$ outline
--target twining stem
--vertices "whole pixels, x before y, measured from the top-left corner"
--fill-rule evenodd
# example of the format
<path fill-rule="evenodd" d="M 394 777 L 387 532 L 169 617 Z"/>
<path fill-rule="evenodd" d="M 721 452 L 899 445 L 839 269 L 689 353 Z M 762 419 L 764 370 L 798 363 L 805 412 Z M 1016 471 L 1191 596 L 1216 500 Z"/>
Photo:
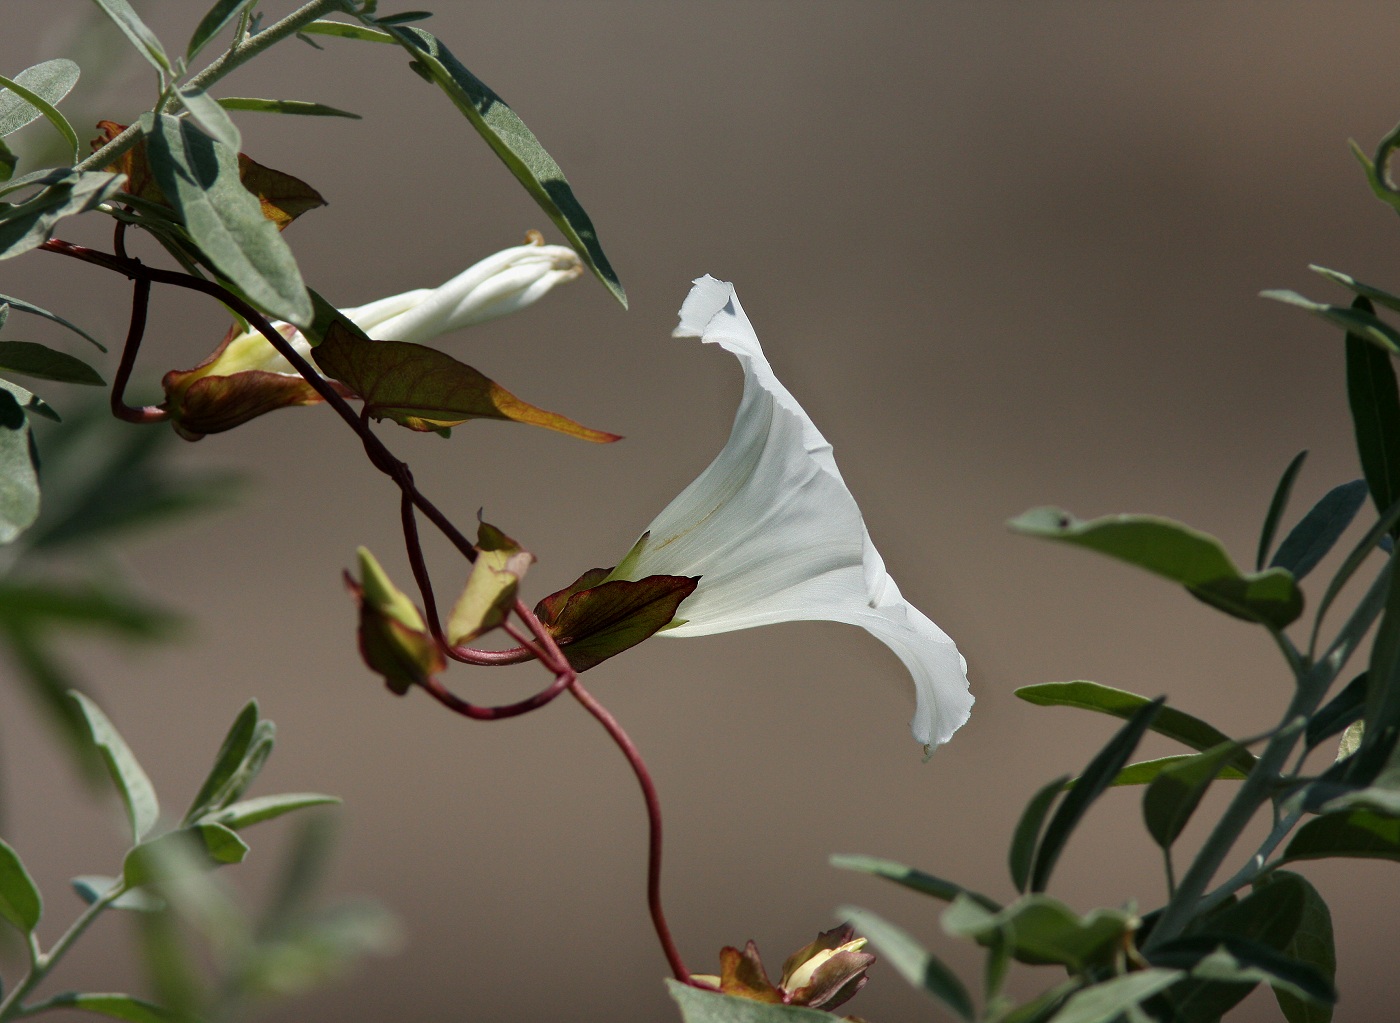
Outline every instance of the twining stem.
<path fill-rule="evenodd" d="M 641 787 L 648 815 L 649 835 L 647 884 L 648 905 L 653 924 L 673 975 L 681 983 L 692 984 L 691 976 L 682 960 L 669 928 L 661 902 L 662 825 L 660 804 L 654 783 L 638 749 L 617 721 L 576 679 L 569 687 L 571 694 L 605 729 L 628 761 Z"/>
<path fill-rule="evenodd" d="M 206 89 L 216 81 L 276 43 L 300 30 L 323 15 L 337 10 L 344 11 L 350 9 L 345 0 L 312 0 L 261 32 L 238 42 L 188 81 L 186 87 Z M 138 123 L 133 123 L 88 157 L 76 164 L 74 169 L 81 172 L 105 169 L 140 142 L 142 132 Z M 164 99 L 157 107 L 157 112 L 167 104 Z"/>
<path fill-rule="evenodd" d="M 110 394 L 110 408 L 115 417 L 124 421 L 141 424 L 159 422 L 169 418 L 165 410 L 152 406 L 138 408 L 127 405 L 124 398 L 126 388 L 133 370 L 145 330 L 151 285 L 149 280 L 139 278 L 134 281 L 134 292 L 130 325 Z"/>
<path fill-rule="evenodd" d="M 39 985 L 75 942 L 107 907 L 125 892 L 125 885 L 119 882 L 86 907 L 64 934 L 58 939 L 47 953 L 41 952 L 33 934 L 28 935 L 31 965 L 29 971 L 19 984 L 0 1001 L 0 1022 L 25 1014 L 21 1003 L 26 996 Z"/>

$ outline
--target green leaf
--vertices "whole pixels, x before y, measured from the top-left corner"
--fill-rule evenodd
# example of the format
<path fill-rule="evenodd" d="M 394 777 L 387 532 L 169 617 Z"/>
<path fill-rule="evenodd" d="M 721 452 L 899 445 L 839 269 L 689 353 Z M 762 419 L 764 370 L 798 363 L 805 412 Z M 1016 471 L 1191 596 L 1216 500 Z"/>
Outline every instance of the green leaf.
<path fill-rule="evenodd" d="M 1310 750 L 1332 736 L 1342 731 L 1361 717 L 1364 708 L 1367 686 L 1366 672 L 1362 672 L 1355 678 L 1336 696 L 1311 717 L 1306 728 L 1305 739 L 1306 747 Z"/>
<path fill-rule="evenodd" d="M 103 386 L 105 382 L 98 372 L 81 360 L 38 343 L 19 341 L 0 341 L 0 369 L 41 379 L 84 385 Z"/>
<path fill-rule="evenodd" d="M 1142 696 L 1089 681 L 1072 681 L 1060 683 L 1044 683 L 1016 689 L 1015 695 L 1028 702 L 1042 706 L 1069 706 L 1128 719 L 1152 701 Z M 1198 718 L 1169 706 L 1163 706 L 1152 721 L 1151 730 L 1201 752 L 1231 741 L 1230 737 Z M 1246 775 L 1255 764 L 1255 757 L 1246 750 L 1240 749 L 1226 762 Z"/>
<path fill-rule="evenodd" d="M 1090 806 L 1111 784 L 1113 779 L 1126 763 L 1164 702 L 1162 697 L 1140 708 L 1099 753 L 1095 755 L 1078 778 L 1073 789 L 1066 794 L 1048 823 L 1038 846 L 1031 872 L 1030 887 L 1032 892 L 1044 891 L 1054 867 L 1071 833 Z"/>
<path fill-rule="evenodd" d="M 84 714 L 94 743 L 100 751 L 126 810 L 134 842 L 140 842 L 155 824 L 159 815 L 159 807 L 154 789 L 149 779 L 122 737 L 96 703 L 81 693 L 75 692 L 70 695 Z"/>
<path fill-rule="evenodd" d="M 1051 1023 L 1109 1023 L 1126 1011 L 1163 991 L 1185 976 L 1184 971 L 1153 968 L 1149 968 L 1117 977 L 1076 992 L 1051 1019 Z"/>
<path fill-rule="evenodd" d="M 256 0 L 217 0 L 201 20 L 191 37 L 186 52 L 186 59 L 189 63 L 231 21 Z"/>
<path fill-rule="evenodd" d="M 338 797 L 314 793 L 286 793 L 243 800 L 211 813 L 204 819 L 235 831 L 248 826 L 275 818 L 300 809 L 321 805 L 336 804 L 342 802 Z"/>
<path fill-rule="evenodd" d="M 1150 783 L 1165 770 L 1193 759 L 1194 754 L 1179 754 L 1131 764 L 1124 767 L 1112 781 L 1112 787 L 1143 785 Z M 1222 780 L 1240 780 L 1246 777 L 1246 773 L 1228 763 L 1220 765 L 1215 778 Z"/>
<path fill-rule="evenodd" d="M 74 164 L 81 158 L 81 149 L 76 133 L 68 121 L 39 89 L 27 87 L 19 78 L 13 79 L 0 75 L 0 84 L 25 107 L 43 115 L 68 142 Z M 60 69 L 48 81 L 35 83 L 54 91 L 61 88 L 65 95 L 72 82 L 62 89 L 65 76 L 64 69 Z M 11 112 L 12 117 L 24 117 L 24 124 L 33 118 L 28 118 L 26 110 L 15 110 Z M 0 93 L 0 117 L 5 117 L 4 95 Z M 71 64 L 72 80 L 76 82 L 78 66 L 69 62 L 64 62 Z"/>
<path fill-rule="evenodd" d="M 1400 522 L 1400 501 L 1383 514 L 1346 558 L 1327 588 L 1317 610 L 1315 630 L 1320 629 L 1321 622 L 1330 607 L 1355 572 L 1395 525 Z M 1323 660 L 1329 663 L 1335 676 L 1368 630 L 1374 618 L 1370 607 L 1358 607 L 1333 642 Z M 1384 576 L 1388 578 L 1390 561 L 1371 588 L 1374 592 Z M 1363 599 L 1363 605 L 1372 599 L 1369 594 Z M 1384 588 L 1382 584 L 1380 599 L 1383 605 Z"/>
<path fill-rule="evenodd" d="M 1278 568 L 1245 575 L 1234 565 L 1217 539 L 1176 522 L 1155 516 L 1117 515 L 1082 522 L 1059 508 L 1034 508 L 1008 524 L 1015 531 L 1096 550 L 1183 585 L 1199 599 L 1234 616 L 1281 629 L 1296 619 L 1303 609 L 1303 597 L 1290 573 Z"/>
<path fill-rule="evenodd" d="M 999 912 L 993 913 L 965 896 L 958 898 L 941 917 L 942 928 L 951 935 L 975 940 L 986 946 L 1008 938 L 1012 954 L 1019 961 L 1033 965 L 1062 964 L 1072 974 L 1080 974 L 1095 968 L 1110 966 L 1138 926 L 1137 914 L 1118 909 L 1097 909 L 1081 917 L 1063 903 L 1044 895 L 1029 895 L 1019 899 Z"/>
<path fill-rule="evenodd" d="M 142 21 L 126 0 L 94 0 L 143 56 L 160 71 L 168 73 L 172 71 L 172 66 L 161 44 L 155 35 Z"/>
<path fill-rule="evenodd" d="M 215 823 L 197 823 L 171 831 L 138 844 L 128 851 L 123 862 L 123 879 L 127 887 L 134 889 L 151 884 L 177 882 L 192 873 L 203 872 L 221 865 L 242 862 L 249 848 L 234 831 L 223 825 Z"/>
<path fill-rule="evenodd" d="M 949 902 L 962 894 L 987 910 L 994 913 L 1001 909 L 1000 905 L 991 899 L 954 883 L 893 861 L 862 855 L 838 855 L 830 856 L 829 862 L 833 867 L 868 874 L 890 880 L 909 889 Z"/>
<path fill-rule="evenodd" d="M 1188 969 L 1193 979 L 1213 984 L 1246 985 L 1246 990 L 1261 982 L 1268 983 L 1276 990 L 1317 1005 L 1331 1005 L 1337 1000 L 1333 985 L 1313 967 L 1296 961 L 1265 945 L 1239 938 L 1204 936 L 1188 936 L 1167 942 L 1148 953 L 1147 958 L 1153 965 Z"/>
<path fill-rule="evenodd" d="M 1302 826 L 1295 834 L 1284 851 L 1282 862 L 1335 857 L 1384 859 L 1400 861 L 1400 818 L 1383 815 L 1368 809 L 1355 809 L 1344 812 L 1320 816 Z"/>
<path fill-rule="evenodd" d="M 1167 767 L 1148 785 L 1143 798 L 1143 811 L 1147 829 L 1159 846 L 1168 850 L 1184 829 L 1210 784 L 1216 778 L 1228 759 L 1241 748 L 1237 743 L 1226 742 L 1208 751 L 1189 757 L 1180 763 Z"/>
<path fill-rule="evenodd" d="M 76 135 L 67 121 L 55 108 L 77 82 L 80 72 L 78 65 L 70 60 L 59 58 L 40 63 L 25 69 L 15 76 L 12 82 L 20 88 L 0 91 L 0 137 L 11 134 L 42 116 L 48 117 L 59 131 L 63 133 L 76 153 L 77 149 Z M 42 102 L 41 106 L 29 101 L 28 96 L 37 96 Z M 3 79 L 7 87 L 12 80 Z"/>
<path fill-rule="evenodd" d="M 1368 298 L 1377 304 L 1400 312 L 1400 297 L 1370 285 L 1358 281 L 1349 275 L 1316 265 L 1310 265 L 1309 269 L 1329 280 L 1346 287 L 1357 295 Z"/>
<path fill-rule="evenodd" d="M 5 142 L 0 137 L 0 183 L 8 182 L 13 175 L 14 170 L 18 163 L 18 158 Z"/>
<path fill-rule="evenodd" d="M 301 35 L 323 35 L 362 41 L 381 43 L 396 43 L 394 37 L 387 32 L 362 26 L 326 19 L 319 19 L 310 23 L 301 29 Z"/>
<path fill-rule="evenodd" d="M 223 275 L 263 311 L 299 326 L 310 325 L 313 308 L 293 255 L 272 221 L 265 217 L 259 200 L 241 183 L 237 153 L 221 145 L 186 120 L 162 114 L 154 122 L 148 113 L 140 121 L 147 140 L 147 155 L 155 180 L 181 217 L 191 237 L 219 273 Z"/>
<path fill-rule="evenodd" d="M 280 100 L 245 97 L 224 97 L 217 101 L 224 109 L 308 116 L 325 116 L 361 119 L 360 115 L 316 102 L 292 100 Z"/>
<path fill-rule="evenodd" d="M 1285 509 L 1295 481 L 1300 471 L 1308 452 L 1304 449 L 1296 455 L 1286 468 L 1277 485 L 1269 506 L 1262 530 L 1256 560 L 1256 570 L 1261 572 L 1264 568 L 1272 545 L 1273 539 Z"/>
<path fill-rule="evenodd" d="M 1300 581 L 1325 557 L 1354 519 L 1366 499 L 1368 488 L 1365 480 L 1355 480 L 1336 487 L 1323 496 L 1286 537 L 1269 566 L 1284 568 Z"/>
<path fill-rule="evenodd" d="M 975 1012 L 970 996 L 960 980 L 944 964 L 901 929 L 873 913 L 854 907 L 842 907 L 836 911 L 839 918 L 847 921 L 875 947 L 885 962 L 908 982 L 934 996 L 964 1020 L 973 1021 Z"/>
<path fill-rule="evenodd" d="M 161 1007 L 149 1002 L 120 993 L 84 993 L 66 992 L 45 1000 L 46 1007 L 61 1007 L 88 1012 L 133 1023 L 170 1023 L 175 1018 Z"/>
<path fill-rule="evenodd" d="M 1031 870 L 1045 819 L 1054 803 L 1064 791 L 1070 776 L 1064 775 L 1045 785 L 1034 795 L 1023 812 L 1014 831 L 1009 853 L 1009 866 L 1013 883 L 1018 892 L 1025 892 L 1030 882 Z"/>
<path fill-rule="evenodd" d="M 121 879 L 100 875 L 84 875 L 70 879 L 70 884 L 79 897 L 87 904 L 91 905 L 121 883 Z M 165 901 L 147 891 L 135 890 L 124 892 L 108 904 L 109 908 L 146 912 L 153 912 L 165 908 Z"/>
<path fill-rule="evenodd" d="M 1388 169 L 1389 156 L 1397 142 L 1397 132 L 1400 132 L 1400 125 L 1383 138 L 1378 148 L 1375 160 L 1367 156 L 1363 150 L 1353 140 L 1349 143 L 1353 154 L 1362 165 L 1373 193 L 1381 200 L 1400 212 L 1400 195 L 1390 183 Z"/>
<path fill-rule="evenodd" d="M 71 583 L 51 583 L 11 578 L 0 580 L 0 624 L 9 629 L 29 632 L 57 627 L 98 629 L 132 641 L 155 641 L 168 638 L 177 631 L 179 619 L 164 609 L 148 604 L 128 593 L 91 584 Z"/>
<path fill-rule="evenodd" d="M 1384 611 L 1376 631 L 1367 672 L 1367 694 L 1364 712 L 1365 732 L 1357 760 L 1379 767 L 1395 746 L 1400 730 L 1400 575 L 1393 571 L 1393 565 L 1385 592 Z"/>
<path fill-rule="evenodd" d="M 18 855 L 8 844 L 0 839 L 0 915 L 23 933 L 28 934 L 34 930 L 42 916 L 42 900 L 38 890 Z"/>
<path fill-rule="evenodd" d="M 259 709 L 257 701 L 253 699 L 243 706 L 227 733 L 215 758 L 213 765 L 183 818 L 182 823 L 189 824 L 211 811 L 221 809 L 236 796 L 226 796 L 227 787 L 244 763 L 254 742 L 259 722 Z"/>
<path fill-rule="evenodd" d="M 1335 981 L 1336 957 L 1330 912 L 1324 899 L 1305 877 L 1286 871 L 1275 871 L 1262 875 L 1255 883 L 1256 888 L 1263 888 L 1280 881 L 1298 886 L 1304 892 L 1304 905 L 1301 919 L 1293 937 L 1281 951 L 1292 960 L 1312 967 L 1331 986 Z M 1275 996 L 1288 1023 L 1331 1023 L 1332 1005 L 1318 1004 L 1275 986 Z"/>
<path fill-rule="evenodd" d="M 90 210 L 118 192 L 124 179 L 121 175 L 104 172 L 92 171 L 54 183 L 20 204 L 0 204 L 0 259 L 13 258 L 46 242 L 57 223 L 64 218 Z"/>
<path fill-rule="evenodd" d="M 225 864 L 242 862 L 248 851 L 248 847 L 230 826 L 216 822 L 203 822 L 194 826 L 193 830 L 200 836 L 209 855 L 216 862 Z"/>
<path fill-rule="evenodd" d="M 693 592 L 700 577 L 650 576 L 638 581 L 613 580 L 590 587 L 577 589 L 559 607 L 557 594 L 545 598 L 534 610 L 551 633 L 574 670 L 582 672 L 644 641 L 673 621 L 680 603 Z M 550 601 L 560 608 L 555 616 L 549 613 Z"/>
<path fill-rule="evenodd" d="M 699 989 L 668 978 L 666 984 L 672 997 L 679 1006 L 683 1023 L 830 1023 L 835 1018 L 832 1014 L 803 1007 L 764 1003 L 745 998 Z"/>
<path fill-rule="evenodd" d="M 1347 392 L 1359 456 L 1368 486 L 1378 509 L 1384 511 L 1400 501 L 1400 396 L 1390 355 L 1355 333 L 1347 333 L 1346 341 Z M 1366 298 L 1356 298 L 1356 307 L 1368 313 L 1372 309 Z"/>
<path fill-rule="evenodd" d="M 29 393 L 0 379 L 0 544 L 10 543 L 34 523 L 40 511 L 40 491 L 37 453 L 34 446 L 23 395 Z"/>
<path fill-rule="evenodd" d="M 1308 311 L 1377 347 L 1391 354 L 1400 354 L 1400 333 L 1373 314 L 1369 303 L 1347 307 L 1315 302 L 1289 290 L 1272 290 L 1259 293 L 1262 297 L 1282 302 Z"/>
<path fill-rule="evenodd" d="M 13 310 L 21 311 L 42 317 L 58 324 L 77 334 L 105 353 L 108 349 L 85 331 L 66 319 L 47 310 L 12 296 L 0 294 L 0 301 L 7 305 Z"/>
<path fill-rule="evenodd" d="M 438 85 L 532 196 L 611 293 L 626 308 L 626 293 L 603 251 L 590 218 L 576 198 L 561 169 L 509 105 L 468 70 L 435 36 L 422 29 L 393 25 L 388 32 L 414 59 L 413 67 Z"/>
<path fill-rule="evenodd" d="M 600 444 L 620 439 L 617 435 L 589 429 L 565 417 L 538 408 L 519 399 L 471 367 L 446 354 L 423 345 L 396 341 L 364 341 L 332 322 L 315 353 L 318 366 L 329 375 L 342 382 L 365 401 L 368 414 L 379 420 L 387 418 L 416 431 L 427 432 L 455 426 L 475 418 L 506 420 L 538 426 Z"/>
<path fill-rule="evenodd" d="M 205 91 L 200 89 L 179 88 L 177 93 L 192 119 L 196 121 L 207 134 L 234 153 L 238 153 L 242 145 L 241 134 L 223 106 Z"/>

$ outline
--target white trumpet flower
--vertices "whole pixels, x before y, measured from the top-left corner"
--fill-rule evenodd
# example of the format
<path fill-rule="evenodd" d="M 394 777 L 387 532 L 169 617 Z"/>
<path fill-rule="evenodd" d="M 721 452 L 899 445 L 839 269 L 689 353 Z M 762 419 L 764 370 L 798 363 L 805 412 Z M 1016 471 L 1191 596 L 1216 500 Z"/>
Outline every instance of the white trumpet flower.
<path fill-rule="evenodd" d="M 699 636 L 794 620 L 829 620 L 860 626 L 891 648 L 914 677 L 917 704 L 911 725 L 914 738 L 929 750 L 947 741 L 969 716 L 972 703 L 964 660 L 953 642 L 937 625 L 903 598 L 870 539 L 857 504 L 842 479 L 829 444 L 791 394 L 776 378 L 731 285 L 708 276 L 698 279 L 682 307 L 674 337 L 697 337 L 735 354 L 744 370 L 744 389 L 729 440 L 716 459 L 662 511 L 610 578 L 637 580 L 653 575 L 701 576 L 696 590 L 680 605 L 674 623 L 658 634 L 671 637 Z"/>

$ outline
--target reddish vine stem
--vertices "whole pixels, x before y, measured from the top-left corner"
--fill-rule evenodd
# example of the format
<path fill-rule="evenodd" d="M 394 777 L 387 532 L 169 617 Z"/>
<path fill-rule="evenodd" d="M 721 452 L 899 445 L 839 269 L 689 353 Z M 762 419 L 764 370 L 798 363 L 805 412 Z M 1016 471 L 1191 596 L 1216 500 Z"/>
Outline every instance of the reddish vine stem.
<path fill-rule="evenodd" d="M 679 982 L 694 985 L 671 934 L 661 902 L 662 825 L 660 803 L 654 783 L 639 750 L 618 722 L 576 679 L 569 687 L 571 694 L 605 729 L 628 761 L 641 787 L 647 811 L 649 838 L 647 884 L 648 907 L 655 930 L 673 974 Z"/>
<path fill-rule="evenodd" d="M 550 702 L 566 689 L 602 726 L 629 762 L 642 790 L 649 822 L 647 893 L 650 916 L 669 966 L 678 981 L 693 984 L 669 929 L 661 901 L 662 824 L 659 798 L 644 759 L 621 725 L 578 681 L 577 675 L 553 637 L 527 605 L 517 599 L 513 610 L 535 636 L 535 644 L 511 627 L 506 630 L 522 646 L 516 650 L 493 652 L 452 646 L 444 641 L 417 529 L 415 511 L 421 511 L 470 563 L 477 559 L 474 544 L 417 489 L 409 466 L 394 456 L 373 431 L 364 415 L 357 415 L 342 395 L 278 332 L 261 312 L 216 282 L 178 272 L 151 267 L 123 254 L 109 254 L 58 239 L 49 239 L 40 248 L 119 272 L 136 282 L 131 324 L 113 389 L 112 408 L 117 417 L 139 422 L 157 421 L 146 414 L 153 411 L 167 419 L 168 413 L 160 409 L 130 409 L 121 400 L 143 338 L 151 284 L 160 283 L 208 294 L 236 312 L 261 333 L 359 437 L 370 462 L 399 486 L 406 546 L 437 643 L 457 659 L 479 664 L 506 664 L 537 657 L 556 675 L 550 686 L 517 703 L 493 707 L 476 706 L 450 692 L 434 677 L 422 687 L 443 705 L 474 720 L 498 720 L 529 712 Z M 113 242 L 119 253 L 125 253 L 121 231 Z"/>

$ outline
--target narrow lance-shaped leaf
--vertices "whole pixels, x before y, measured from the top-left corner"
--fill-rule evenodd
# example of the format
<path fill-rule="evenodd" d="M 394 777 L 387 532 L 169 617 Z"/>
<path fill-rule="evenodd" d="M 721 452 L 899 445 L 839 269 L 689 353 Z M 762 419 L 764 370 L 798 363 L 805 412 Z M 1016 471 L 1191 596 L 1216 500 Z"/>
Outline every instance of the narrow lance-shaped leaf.
<path fill-rule="evenodd" d="M 39 316 L 56 323 L 79 335 L 103 352 L 107 351 L 106 347 L 81 328 L 64 318 L 43 308 L 10 295 L 0 294 L 0 301 L 16 311 L 20 311 Z"/>
<path fill-rule="evenodd" d="M 17 98 L 26 106 L 45 117 L 68 143 L 75 164 L 80 158 L 81 150 L 78 138 L 72 126 L 52 102 L 37 88 L 27 87 L 21 76 L 13 79 L 0 75 L 0 85 Z M 59 69 L 50 81 L 34 84 L 48 87 L 47 91 L 51 93 L 61 89 L 65 95 L 72 82 L 64 89 L 63 84 L 69 69 Z M 64 62 L 71 65 L 72 80 L 76 81 L 77 66 L 71 62 Z M 23 115 L 24 111 L 14 111 L 11 115 L 12 119 Z M 4 117 L 5 111 L 0 107 L 0 117 Z"/>
<path fill-rule="evenodd" d="M 317 19 L 301 29 L 301 35 L 321 35 L 369 42 L 393 44 L 397 41 L 388 32 L 360 25 L 350 24 L 328 19 Z"/>
<path fill-rule="evenodd" d="M 42 901 L 38 890 L 15 850 L 0 839 L 0 916 L 26 934 L 34 930 L 42 916 Z"/>
<path fill-rule="evenodd" d="M 217 101 L 224 109 L 306 116 L 327 116 L 354 119 L 361 119 L 361 115 L 316 102 L 292 100 L 282 100 L 245 97 L 224 97 Z"/>
<path fill-rule="evenodd" d="M 1090 806 L 1111 784 L 1113 779 L 1125 764 L 1161 707 L 1164 700 L 1159 698 L 1138 710 L 1100 752 L 1089 763 L 1079 777 L 1075 787 L 1067 793 L 1048 822 L 1036 852 L 1029 886 L 1032 892 L 1044 891 L 1054 867 L 1070 835 Z"/>
<path fill-rule="evenodd" d="M 169 1012 L 161 1006 L 121 993 L 89 993 L 65 992 L 45 999 L 45 1006 L 59 1008 L 65 1007 L 132 1023 L 170 1023 L 172 1018 Z"/>
<path fill-rule="evenodd" d="M 1346 337 L 1346 366 L 1348 398 L 1359 456 L 1367 483 L 1378 510 L 1384 511 L 1400 501 L 1400 393 L 1390 355 L 1357 333 L 1349 332 Z M 1365 297 L 1357 297 L 1353 307 L 1369 314 L 1372 310 L 1371 304 Z"/>
<path fill-rule="evenodd" d="M 1400 312 L 1400 297 L 1368 284 L 1362 283 L 1349 275 L 1317 265 L 1310 265 L 1309 269 L 1329 280 L 1339 284 L 1360 296 L 1368 298 L 1378 305 Z"/>
<path fill-rule="evenodd" d="M 1192 760 L 1195 754 L 1179 754 L 1130 764 L 1124 767 L 1113 780 L 1112 787 L 1143 785 L 1149 784 L 1165 770 Z M 1223 780 L 1240 780 L 1246 777 L 1246 773 L 1227 763 L 1219 766 L 1215 778 Z"/>
<path fill-rule="evenodd" d="M 1348 332 L 1392 354 L 1400 353 L 1400 333 L 1373 314 L 1369 303 L 1363 306 L 1354 304 L 1351 308 L 1312 301 L 1295 292 L 1284 290 L 1261 291 L 1260 296 L 1303 309 Z"/>
<path fill-rule="evenodd" d="M 31 94 L 36 95 L 52 108 L 56 106 L 71 90 L 79 78 L 80 70 L 77 64 L 67 59 L 59 58 L 42 62 L 25 69 L 14 76 L 13 81 Z M 0 91 L 0 137 L 8 135 L 46 114 L 43 109 L 28 101 L 14 90 Z"/>
<path fill-rule="evenodd" d="M 1143 811 L 1147 829 L 1159 846 L 1169 850 L 1185 827 L 1211 782 L 1217 777 L 1222 766 L 1240 747 L 1235 743 L 1226 742 L 1209 751 L 1198 754 L 1163 770 L 1149 785 L 1143 796 Z"/>
<path fill-rule="evenodd" d="M 1051 1023 L 1108 1023 L 1172 985 L 1185 976 L 1184 971 L 1155 968 L 1147 968 L 1086 988 L 1072 995 L 1051 1019 Z"/>
<path fill-rule="evenodd" d="M 1043 706 L 1069 706 L 1127 719 L 1151 702 L 1146 697 L 1088 681 L 1074 681 L 1059 683 L 1046 683 L 1023 687 L 1015 691 L 1015 695 L 1028 702 Z M 1169 706 L 1163 706 L 1152 720 L 1151 730 L 1202 752 L 1231 741 L 1230 737 L 1195 716 Z M 1246 775 L 1256 762 L 1254 756 L 1244 749 L 1237 749 L 1226 762 Z"/>
<path fill-rule="evenodd" d="M 104 380 L 92 367 L 78 358 L 37 343 L 21 341 L 0 341 L 0 370 L 37 378 L 67 383 L 96 386 L 104 386 Z"/>
<path fill-rule="evenodd" d="M 601 247 L 591 220 L 581 205 L 561 169 L 511 107 L 464 66 L 435 36 L 425 30 L 404 26 L 392 26 L 387 29 L 397 42 L 414 57 L 414 67 L 441 88 L 531 195 L 624 308 L 627 304 L 626 292 Z M 378 24 L 364 19 L 371 28 Z"/>
<path fill-rule="evenodd" d="M 95 0 L 99 7 L 103 10 L 134 46 L 155 67 L 162 72 L 170 72 L 172 67 L 164 49 L 156 36 L 144 23 L 126 0 Z"/>
<path fill-rule="evenodd" d="M 23 396 L 29 392 L 0 379 L 0 544 L 10 543 L 34 523 L 40 510 L 40 491 L 35 453 Z"/>
<path fill-rule="evenodd" d="M 1057 508 L 1037 508 L 1008 523 L 1013 530 L 1092 549 L 1147 570 L 1186 587 L 1196 598 L 1237 617 L 1283 629 L 1302 612 L 1303 597 L 1290 573 L 1278 568 L 1245 575 L 1233 564 L 1218 539 L 1168 519 L 1141 515 L 1120 515 L 1082 521 Z"/>
<path fill-rule="evenodd" d="M 190 61 L 231 21 L 240 14 L 243 9 L 251 4 L 255 0 L 217 0 L 202 18 L 191 37 L 186 50 L 186 61 Z"/>
<path fill-rule="evenodd" d="M 1018 891 L 1025 892 L 1030 883 L 1031 870 L 1042 833 L 1044 822 L 1056 800 L 1062 795 L 1071 776 L 1063 775 L 1040 788 L 1026 806 L 1014 831 L 1009 853 L 1009 868 L 1013 883 Z"/>
<path fill-rule="evenodd" d="M 99 748 L 126 810 L 134 842 L 140 842 L 157 821 L 159 813 L 157 798 L 151 782 L 122 737 L 103 712 L 91 699 L 75 691 L 70 697 L 76 702 L 86 718 L 94 744 Z"/>
<path fill-rule="evenodd" d="M 205 822 L 220 825 L 234 831 L 273 819 L 298 810 L 317 806 L 338 804 L 342 801 L 338 797 L 317 793 L 283 793 L 243 800 L 211 813 L 205 818 Z"/>
<path fill-rule="evenodd" d="M 239 152 L 242 142 L 239 130 L 220 103 L 201 89 L 179 88 L 177 92 L 190 117 L 197 121 L 207 134 L 235 153 Z"/>
<path fill-rule="evenodd" d="M 10 205 L 0 203 L 0 259 L 13 258 L 46 242 L 60 220 L 90 210 L 120 191 L 122 178 L 115 174 L 93 171 L 62 179 L 21 203 Z"/>
<path fill-rule="evenodd" d="M 426 346 L 403 342 L 361 340 L 337 322 L 331 324 L 315 353 L 318 364 L 326 373 L 345 384 L 365 401 L 370 415 L 377 419 L 389 419 L 423 433 L 452 427 L 476 418 L 507 420 L 539 426 L 600 444 L 620 439 L 618 435 L 592 430 L 560 415 L 542 410 L 521 400 L 469 366 Z"/>
<path fill-rule="evenodd" d="M 1265 567 L 1276 531 L 1286 507 L 1294 484 L 1308 453 L 1305 449 L 1299 452 L 1291 461 L 1280 478 L 1270 503 L 1262 529 L 1256 560 L 1256 571 L 1262 571 Z"/>
<path fill-rule="evenodd" d="M 228 784 L 244 761 L 251 747 L 259 720 L 259 708 L 256 700 L 250 700 L 240 711 L 227 733 L 215 758 L 214 763 L 186 813 L 182 822 L 189 824 L 210 810 L 220 809 L 229 801 L 226 795 Z"/>
<path fill-rule="evenodd" d="M 961 982 L 941 961 L 900 928 L 871 912 L 853 907 L 843 907 L 837 910 L 837 917 L 847 921 L 874 946 L 885 962 L 911 984 L 924 990 L 942 1002 L 962 1019 L 970 1021 L 976 1017 L 970 996 Z"/>
<path fill-rule="evenodd" d="M 1290 571 L 1296 580 L 1303 580 L 1329 552 L 1354 519 L 1366 499 L 1368 488 L 1366 480 L 1356 480 L 1337 486 L 1323 496 L 1286 537 L 1270 563 L 1270 568 L 1279 567 Z"/>
<path fill-rule="evenodd" d="M 832 866 L 886 879 L 917 892 L 949 902 L 960 896 L 965 896 L 994 914 L 1002 907 L 992 899 L 954 883 L 894 861 L 861 855 L 832 855 L 829 860 Z"/>
<path fill-rule="evenodd" d="M 148 113 L 141 121 L 147 141 L 146 154 L 156 182 L 182 218 L 191 237 L 215 268 L 262 310 L 302 327 L 310 324 L 313 307 L 290 249 L 265 215 L 258 200 L 242 183 L 236 153 L 216 142 L 189 121 L 162 114 L 154 122 Z"/>

